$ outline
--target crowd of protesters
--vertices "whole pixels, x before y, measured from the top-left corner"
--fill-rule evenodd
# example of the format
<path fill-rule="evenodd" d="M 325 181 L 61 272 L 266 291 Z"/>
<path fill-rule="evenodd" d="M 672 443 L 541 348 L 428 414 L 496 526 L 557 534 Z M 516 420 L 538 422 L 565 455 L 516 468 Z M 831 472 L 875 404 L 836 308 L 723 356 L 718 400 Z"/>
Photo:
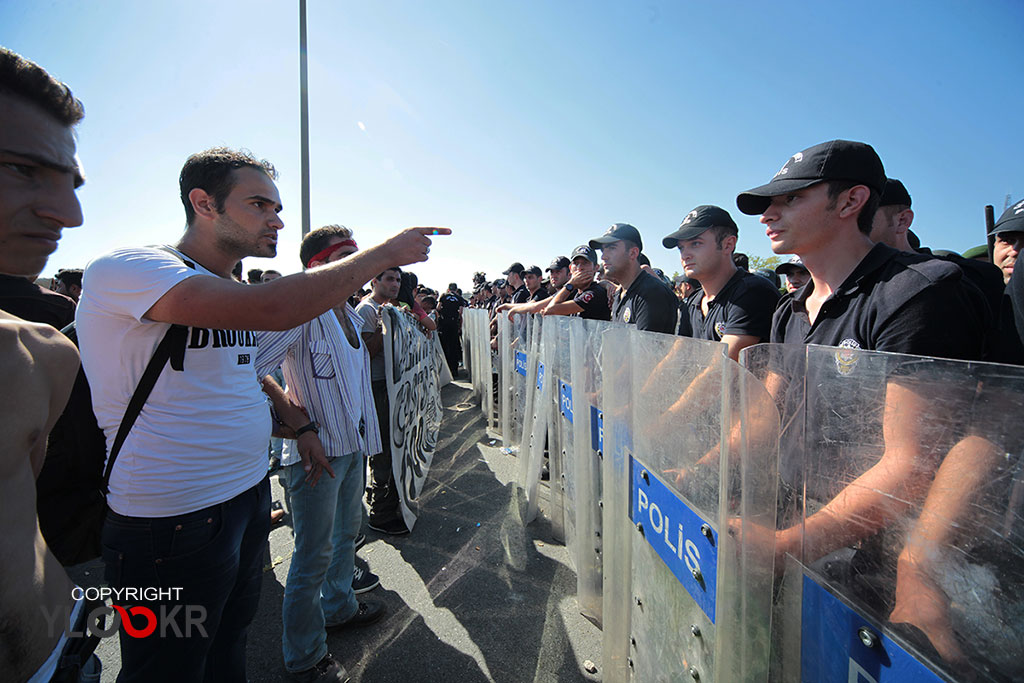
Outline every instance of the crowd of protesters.
<path fill-rule="evenodd" d="M 188 156 L 178 182 L 187 225 L 183 237 L 168 247 L 124 247 L 95 259 L 84 269 L 57 272 L 53 293 L 34 285 L 63 230 L 84 222 L 76 191 L 84 181 L 73 134 L 85 111 L 69 89 L 34 63 L 0 48 L 0 332 L 0 371 L 10 387 L 2 422 L 8 445 L 0 481 L 9 528 L 0 544 L 0 621 L 21 647 L 0 649 L 0 667 L 15 680 L 73 680 L 98 666 L 85 639 L 46 629 L 39 609 L 66 610 L 80 634 L 88 609 L 41 532 L 34 481 L 49 460 L 47 438 L 72 393 L 81 358 L 95 420 L 109 447 L 104 480 L 108 510 L 101 537 L 106 581 L 113 587 L 152 586 L 184 589 L 190 603 L 204 607 L 207 638 L 121 639 L 121 681 L 196 680 L 245 681 L 245 637 L 259 601 L 262 557 L 272 519 L 267 454 L 272 434 L 287 440 L 269 452 L 289 498 L 296 544 L 282 606 L 284 665 L 295 681 L 345 681 L 343 666 L 327 652 L 326 632 L 370 624 L 383 614 L 383 604 L 357 598 L 377 581 L 354 556 L 361 539 L 365 460 L 369 459 L 369 527 L 386 534 L 409 533 L 400 515 L 388 447 L 380 309 L 386 303 L 406 309 L 428 334 L 436 331 L 453 375 L 458 372 L 462 307 L 485 307 L 497 315 L 571 315 L 725 343 L 730 357 L 758 342 L 817 344 L 959 359 L 1023 363 L 1021 275 L 1012 272 L 1024 239 L 1024 201 L 1009 207 L 989 231 L 989 244 L 972 256 L 930 251 L 915 243 L 910 195 L 901 182 L 887 177 L 873 147 L 837 139 L 795 153 L 767 184 L 737 194 L 738 210 L 761 217 L 774 253 L 794 255 L 771 273 L 750 273 L 736 261 L 737 225 L 721 206 L 697 205 L 661 243 L 679 253 L 685 277 L 674 283 L 649 264 L 638 228 L 619 222 L 541 268 L 514 263 L 495 282 L 478 273 L 468 301 L 453 282 L 443 294 L 421 286 L 402 266 L 428 259 L 431 236 L 449 233 L 443 228 L 408 228 L 379 245 L 360 250 L 349 229 L 333 224 L 308 233 L 300 246 L 300 273 L 250 270 L 242 283 L 242 258 L 276 256 L 282 204 L 272 163 L 221 147 Z M 57 331 L 73 322 L 78 347 Z M 145 606 L 174 605 L 162 595 Z"/>

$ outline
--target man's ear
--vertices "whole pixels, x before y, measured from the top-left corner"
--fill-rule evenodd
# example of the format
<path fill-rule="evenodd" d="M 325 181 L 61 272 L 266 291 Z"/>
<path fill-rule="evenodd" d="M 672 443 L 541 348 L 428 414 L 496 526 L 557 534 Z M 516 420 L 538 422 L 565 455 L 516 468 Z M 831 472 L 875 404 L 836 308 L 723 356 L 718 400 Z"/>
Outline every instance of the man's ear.
<path fill-rule="evenodd" d="M 911 226 L 914 216 L 913 210 L 909 208 L 900 212 L 897 216 L 896 227 L 896 231 L 898 234 L 907 232 Z"/>
<path fill-rule="evenodd" d="M 864 185 L 855 185 L 844 193 L 846 196 L 838 208 L 838 215 L 843 218 L 854 216 L 864 207 L 870 197 L 870 189 Z"/>
<path fill-rule="evenodd" d="M 216 208 L 214 198 L 203 189 L 199 188 L 194 188 L 188 193 L 188 198 L 196 214 L 212 221 L 219 213 Z"/>
<path fill-rule="evenodd" d="M 732 235 L 727 235 L 722 242 L 722 250 L 729 253 L 731 255 L 735 250 L 737 244 L 738 236 Z"/>

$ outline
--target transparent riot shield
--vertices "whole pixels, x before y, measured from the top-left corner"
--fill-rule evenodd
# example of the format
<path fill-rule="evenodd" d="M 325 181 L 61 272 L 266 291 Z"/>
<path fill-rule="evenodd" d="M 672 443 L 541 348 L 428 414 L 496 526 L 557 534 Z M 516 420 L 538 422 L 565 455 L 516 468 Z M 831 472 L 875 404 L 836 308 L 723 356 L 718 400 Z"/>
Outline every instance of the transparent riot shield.
<path fill-rule="evenodd" d="M 511 322 L 509 353 L 512 362 L 511 431 L 511 441 L 510 448 L 517 451 L 521 448 L 526 417 L 526 407 L 528 392 L 527 376 L 528 372 L 528 356 L 530 349 L 530 339 L 529 332 L 531 322 L 529 316 L 516 314 Z"/>
<path fill-rule="evenodd" d="M 748 350 L 744 363 L 772 389 L 782 416 L 779 456 L 779 520 L 771 538 L 776 545 L 778 583 L 773 622 L 772 680 L 789 681 L 1024 681 L 1024 535 L 1022 531 L 1024 427 L 1024 368 L 871 352 L 848 348 L 767 346 Z M 765 542 L 760 532 L 743 543 Z"/>
<path fill-rule="evenodd" d="M 496 317 L 497 321 L 499 357 L 500 361 L 498 387 L 498 409 L 500 417 L 500 428 L 503 446 L 509 448 L 512 444 L 512 414 L 513 392 L 514 354 L 511 344 L 511 327 L 506 313 L 499 313 Z"/>
<path fill-rule="evenodd" d="M 523 517 L 524 524 L 532 522 L 536 517 L 539 506 L 540 478 L 546 449 L 551 407 L 551 383 L 547 375 L 548 360 L 543 332 L 543 317 L 531 316 L 530 330 L 531 338 L 531 350 L 528 354 L 527 375 L 528 386 L 525 410 L 524 431 L 520 453 L 518 481 L 525 494 L 526 508 Z"/>
<path fill-rule="evenodd" d="M 549 415 L 548 442 L 550 497 L 550 514 L 553 536 L 571 549 L 575 546 L 575 527 L 574 512 L 567 508 L 567 490 L 573 487 L 572 455 L 573 451 L 571 366 L 572 360 L 569 338 L 570 323 L 574 319 L 563 316 L 549 316 L 544 319 L 544 337 L 547 360 L 546 378 L 551 384 L 549 393 L 551 404 Z M 574 554 L 570 551 L 570 559 L 575 566 Z"/>
<path fill-rule="evenodd" d="M 574 318 L 569 323 L 569 340 L 571 359 L 571 378 L 565 391 L 560 390 L 560 410 L 568 413 L 572 426 L 573 446 L 567 457 L 565 496 L 567 543 L 573 555 L 577 576 L 577 596 L 580 612 L 599 626 L 602 622 L 603 547 L 601 509 L 603 493 L 601 469 L 603 454 L 603 429 L 601 351 L 603 332 L 611 327 L 612 323 Z"/>
<path fill-rule="evenodd" d="M 605 455 L 603 527 L 605 532 L 603 602 L 605 681 L 767 681 L 772 574 L 771 549 L 737 546 L 732 535 L 756 526 L 774 525 L 775 461 L 773 448 L 778 437 L 778 413 L 760 382 L 728 358 L 723 344 L 626 329 L 612 329 L 605 333 L 602 350 Z M 753 441 L 747 429 L 751 414 L 762 420 L 764 431 Z M 741 456 L 755 450 L 761 459 Z"/>
<path fill-rule="evenodd" d="M 494 397 L 493 390 L 492 353 L 490 345 L 490 333 L 488 313 L 486 309 L 479 309 L 477 318 L 476 337 L 478 352 L 477 356 L 478 378 L 481 394 L 481 405 L 490 427 L 494 427 L 493 412 L 493 403 Z"/>
<path fill-rule="evenodd" d="M 464 310 L 462 317 L 462 367 L 466 369 L 466 373 L 471 379 L 473 376 L 473 370 L 472 353 L 474 332 L 472 310 Z M 472 384 L 472 378 L 469 383 Z M 474 392 L 476 385 L 474 384 Z"/>

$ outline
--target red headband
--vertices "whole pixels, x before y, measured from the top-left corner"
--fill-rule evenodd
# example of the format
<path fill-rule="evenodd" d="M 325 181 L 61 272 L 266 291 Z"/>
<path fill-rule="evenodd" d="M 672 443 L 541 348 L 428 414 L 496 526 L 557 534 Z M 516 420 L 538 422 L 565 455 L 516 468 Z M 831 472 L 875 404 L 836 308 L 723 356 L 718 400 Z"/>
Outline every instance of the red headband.
<path fill-rule="evenodd" d="M 308 268 L 313 261 L 325 261 L 328 257 L 343 246 L 351 246 L 357 249 L 359 249 L 355 241 L 351 239 L 348 239 L 334 244 L 322 250 L 311 257 L 305 265 Z"/>

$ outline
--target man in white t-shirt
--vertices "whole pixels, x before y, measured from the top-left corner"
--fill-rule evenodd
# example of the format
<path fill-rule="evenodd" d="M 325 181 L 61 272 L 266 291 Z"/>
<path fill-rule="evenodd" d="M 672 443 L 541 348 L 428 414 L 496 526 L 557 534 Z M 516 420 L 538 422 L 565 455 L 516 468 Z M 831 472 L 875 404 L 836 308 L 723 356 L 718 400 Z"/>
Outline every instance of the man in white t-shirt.
<path fill-rule="evenodd" d="M 290 399 L 306 410 L 308 423 L 299 429 L 299 440 L 309 433 L 317 433 L 329 465 L 327 478 L 315 467 L 311 473 L 304 469 L 295 441 L 286 441 L 280 478 L 289 493 L 295 542 L 282 605 L 283 638 L 282 643 L 285 667 L 298 682 L 344 680 L 344 668 L 327 651 L 326 630 L 369 625 L 385 613 L 383 602 L 357 600 L 356 591 L 365 592 L 380 582 L 366 570 L 354 573 L 355 541 L 362 519 L 362 498 L 366 454 L 377 454 L 382 448 L 371 388 L 369 356 L 356 328 L 362 322 L 350 305 L 343 303 L 289 332 L 259 332 L 260 365 L 256 372 L 261 375 L 281 363 Z M 328 224 L 305 235 L 299 251 L 305 269 L 316 269 L 349 257 L 359 250 L 348 227 Z"/>
<path fill-rule="evenodd" d="M 301 325 L 342 302 L 382 268 L 426 259 L 430 241 L 426 234 L 448 234 L 446 229 L 411 228 L 349 259 L 252 288 L 231 280 L 231 269 L 245 256 L 275 256 L 282 206 L 272 165 L 246 154 L 219 147 L 188 157 L 178 180 L 187 221 L 185 233 L 173 248 L 127 248 L 99 257 L 88 266 L 76 318 L 83 366 L 91 386 L 94 411 L 110 445 L 144 368 L 171 324 L 187 327 L 184 348 L 175 348 L 115 461 L 109 483 L 109 513 L 103 534 L 106 580 L 114 587 L 180 588 L 173 598 L 144 604 L 151 607 L 200 606 L 205 610 L 204 635 L 194 628 L 190 637 L 143 638 L 121 637 L 122 682 L 173 680 L 245 681 L 245 635 L 257 607 L 269 522 L 269 485 L 266 475 L 266 445 L 271 433 L 271 416 L 254 370 L 257 350 L 255 330 L 285 330 Z"/>
<path fill-rule="evenodd" d="M 370 456 L 369 518 L 368 525 L 371 529 L 390 535 L 401 535 L 410 533 L 401 514 L 399 494 L 394 475 L 390 445 L 390 409 L 387 389 L 383 335 L 380 313 L 380 307 L 397 298 L 401 282 L 401 270 L 397 267 L 380 272 L 371 282 L 371 294 L 363 299 L 356 308 L 356 312 L 362 319 L 362 335 L 371 359 L 372 390 L 383 446 L 381 452 Z"/>

